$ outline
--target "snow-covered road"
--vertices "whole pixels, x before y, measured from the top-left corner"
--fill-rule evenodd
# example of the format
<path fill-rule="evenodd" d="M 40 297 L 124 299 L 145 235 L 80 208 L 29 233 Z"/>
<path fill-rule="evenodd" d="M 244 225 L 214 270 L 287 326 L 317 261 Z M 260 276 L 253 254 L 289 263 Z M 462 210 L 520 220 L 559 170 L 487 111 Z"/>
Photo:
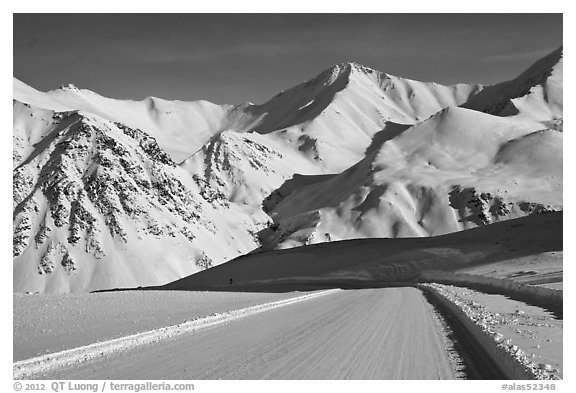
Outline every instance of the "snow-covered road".
<path fill-rule="evenodd" d="M 369 379 L 443 379 L 456 377 L 454 366 L 446 347 L 447 339 L 433 308 L 417 288 L 384 288 L 374 289 L 337 291 L 325 296 L 319 296 L 188 334 L 166 339 L 101 358 L 36 376 L 51 379 Z"/>

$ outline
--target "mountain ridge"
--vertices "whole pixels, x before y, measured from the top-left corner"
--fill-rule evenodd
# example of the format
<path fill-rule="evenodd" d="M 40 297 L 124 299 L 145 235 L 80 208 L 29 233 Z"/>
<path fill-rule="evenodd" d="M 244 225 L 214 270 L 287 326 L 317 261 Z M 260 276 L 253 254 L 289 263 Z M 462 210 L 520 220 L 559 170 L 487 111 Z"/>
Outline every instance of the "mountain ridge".
<path fill-rule="evenodd" d="M 549 100 L 553 101 L 553 106 L 558 108 L 553 108 L 552 115 L 562 114 L 562 80 L 563 56 L 563 48 L 562 46 L 537 61 L 514 79 L 487 87 L 475 97 L 471 98 L 463 107 L 501 116 L 511 116 L 521 114 L 537 118 L 542 117 L 547 118 L 551 113 L 539 114 L 542 110 L 541 105 L 532 105 L 522 102 L 528 96 L 542 94 L 542 99 L 550 104 Z M 547 84 L 553 85 L 550 90 Z M 557 92 L 551 93 L 551 89 Z"/>

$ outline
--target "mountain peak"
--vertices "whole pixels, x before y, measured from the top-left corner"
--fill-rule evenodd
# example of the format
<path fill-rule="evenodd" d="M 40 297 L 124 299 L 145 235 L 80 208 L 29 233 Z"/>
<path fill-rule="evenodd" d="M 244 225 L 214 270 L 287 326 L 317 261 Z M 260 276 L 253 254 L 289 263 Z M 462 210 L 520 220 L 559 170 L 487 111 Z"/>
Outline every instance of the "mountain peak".
<path fill-rule="evenodd" d="M 351 68 L 351 63 L 341 63 L 333 66 L 323 71 L 317 76 L 306 83 L 308 85 L 312 83 L 319 82 L 324 85 L 331 85 L 342 78 L 346 78 L 350 75 L 352 67 Z"/>
<path fill-rule="evenodd" d="M 71 83 L 67 84 L 62 84 L 58 89 L 58 90 L 69 91 L 78 91 L 80 90 L 78 87 Z"/>
<path fill-rule="evenodd" d="M 357 71 L 365 73 L 368 73 L 381 72 L 376 70 L 359 63 L 355 62 L 347 62 L 349 63 L 344 63 L 349 70 Z"/>
<path fill-rule="evenodd" d="M 509 116 L 516 115 L 523 111 L 525 115 L 535 118 L 540 117 L 545 120 L 549 118 L 551 113 L 555 113 L 552 117 L 556 117 L 562 113 L 562 88 L 563 47 L 561 46 L 535 62 L 528 68 L 514 79 L 490 86 L 471 98 L 463 107 L 500 116 Z M 523 107 L 524 101 L 528 102 L 530 107 Z M 536 95 L 542 98 L 535 99 Z"/>
<path fill-rule="evenodd" d="M 349 78 L 354 75 L 364 75 L 379 74 L 388 75 L 384 73 L 373 69 L 356 62 L 343 62 L 333 66 L 319 75 L 332 75 L 331 81 L 333 81 L 340 77 L 345 78 Z"/>

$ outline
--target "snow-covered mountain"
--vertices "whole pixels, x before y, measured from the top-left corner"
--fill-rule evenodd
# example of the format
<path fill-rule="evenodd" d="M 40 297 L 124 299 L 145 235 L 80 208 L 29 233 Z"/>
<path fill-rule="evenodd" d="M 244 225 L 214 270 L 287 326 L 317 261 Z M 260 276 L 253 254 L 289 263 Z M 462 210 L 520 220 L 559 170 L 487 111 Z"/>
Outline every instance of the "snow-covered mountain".
<path fill-rule="evenodd" d="M 562 130 L 562 52 L 561 48 L 537 62 L 512 81 L 487 87 L 470 98 L 461 108 L 452 106 L 439 111 L 426 120 L 412 126 L 390 123 L 374 137 L 366 156 L 355 165 L 339 174 L 328 177 L 297 177 L 278 189 L 267 198 L 265 206 L 275 222 L 271 230 L 263 232 L 263 245 L 267 248 L 282 248 L 334 240 L 368 237 L 406 237 L 438 235 L 528 214 L 562 209 Z"/>
<path fill-rule="evenodd" d="M 336 65 L 308 81 L 284 91 L 263 104 L 217 105 L 206 102 L 174 102 L 151 98 L 141 101 L 112 100 L 71 86 L 44 93 L 14 80 L 14 291 L 62 292 L 162 284 L 259 248 L 274 249 L 352 238 L 433 236 L 540 212 L 562 209 L 562 49 L 541 60 L 512 81 L 488 87 L 462 84 L 447 86 L 404 79 L 352 63 Z"/>
<path fill-rule="evenodd" d="M 214 134 L 224 128 L 228 117 L 228 112 L 232 109 L 232 105 L 218 105 L 205 101 L 184 102 L 180 101 L 169 101 L 153 97 L 149 97 L 141 101 L 111 99 L 85 89 L 80 89 L 73 85 L 62 86 L 58 89 L 47 92 L 41 92 L 14 78 L 14 99 L 40 109 L 46 109 L 58 112 L 78 110 L 100 116 L 104 119 L 121 123 L 133 128 L 140 128 L 156 139 L 160 147 L 168 153 L 175 162 L 181 161 L 200 148 Z"/>
<path fill-rule="evenodd" d="M 104 288 L 145 285 L 171 280 L 209 267 L 251 250 L 258 245 L 252 233 L 266 225 L 267 217 L 230 204 L 220 193 L 180 169 L 147 133 L 85 112 L 55 112 L 39 109 L 14 101 L 14 168 L 13 173 L 14 211 L 14 290 L 51 292 L 96 290 Z"/>
<path fill-rule="evenodd" d="M 324 71 L 315 78 L 280 93 L 261 106 L 249 106 L 244 110 L 254 117 L 244 130 L 272 136 L 290 145 L 294 145 L 309 158 L 314 160 L 327 171 L 342 171 L 364 157 L 366 148 L 370 145 L 375 133 L 379 131 L 389 122 L 404 124 L 414 124 L 447 107 L 462 104 L 481 89 L 480 85 L 461 84 L 448 86 L 411 80 L 394 76 L 353 63 L 346 63 L 337 65 Z"/>
<path fill-rule="evenodd" d="M 210 142 L 183 163 L 185 168 L 217 188 L 232 200 L 252 204 L 260 204 L 262 199 L 295 174 L 324 174 L 341 172 L 362 159 L 373 142 L 376 135 L 391 122 L 412 125 L 446 107 L 460 105 L 482 88 L 478 85 L 465 85 L 444 86 L 434 83 L 425 83 L 397 77 L 353 63 L 339 64 L 324 71 L 314 78 L 280 93 L 262 105 L 251 105 L 234 108 L 235 116 L 230 119 L 227 131 L 215 135 Z"/>
<path fill-rule="evenodd" d="M 413 237 L 439 235 L 537 212 L 562 209 L 562 131 L 546 128 L 542 124 L 498 117 L 462 108 L 450 107 L 437 113 L 429 119 L 411 127 L 376 148 L 358 163 L 340 174 L 307 180 L 300 178 L 301 186 L 281 187 L 268 198 L 265 205 L 275 222 L 274 230 L 266 232 L 266 247 L 290 247 L 326 241 L 370 237 Z"/>

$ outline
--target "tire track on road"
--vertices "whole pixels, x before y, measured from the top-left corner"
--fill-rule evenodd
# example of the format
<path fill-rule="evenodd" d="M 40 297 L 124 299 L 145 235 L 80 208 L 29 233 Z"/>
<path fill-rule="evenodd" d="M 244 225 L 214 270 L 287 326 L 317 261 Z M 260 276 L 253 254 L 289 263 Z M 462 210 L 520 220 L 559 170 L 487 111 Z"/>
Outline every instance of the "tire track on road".
<path fill-rule="evenodd" d="M 408 287 L 340 291 L 330 296 L 323 296 L 241 320 L 162 342 L 158 345 L 143 346 L 132 351 L 59 370 L 42 376 L 47 379 L 235 379 L 452 379 L 457 377 L 449 361 L 444 343 L 439 337 L 438 324 L 427 317 L 432 310 L 419 289 Z"/>
<path fill-rule="evenodd" d="M 118 338 L 45 355 L 24 360 L 13 363 L 13 379 L 23 379 L 58 369 L 67 367 L 138 347 L 183 335 L 189 334 L 233 321 L 241 319 L 281 307 L 338 292 L 341 289 L 333 289 L 279 301 L 276 301 L 227 312 L 210 315 L 178 324 Z"/>

